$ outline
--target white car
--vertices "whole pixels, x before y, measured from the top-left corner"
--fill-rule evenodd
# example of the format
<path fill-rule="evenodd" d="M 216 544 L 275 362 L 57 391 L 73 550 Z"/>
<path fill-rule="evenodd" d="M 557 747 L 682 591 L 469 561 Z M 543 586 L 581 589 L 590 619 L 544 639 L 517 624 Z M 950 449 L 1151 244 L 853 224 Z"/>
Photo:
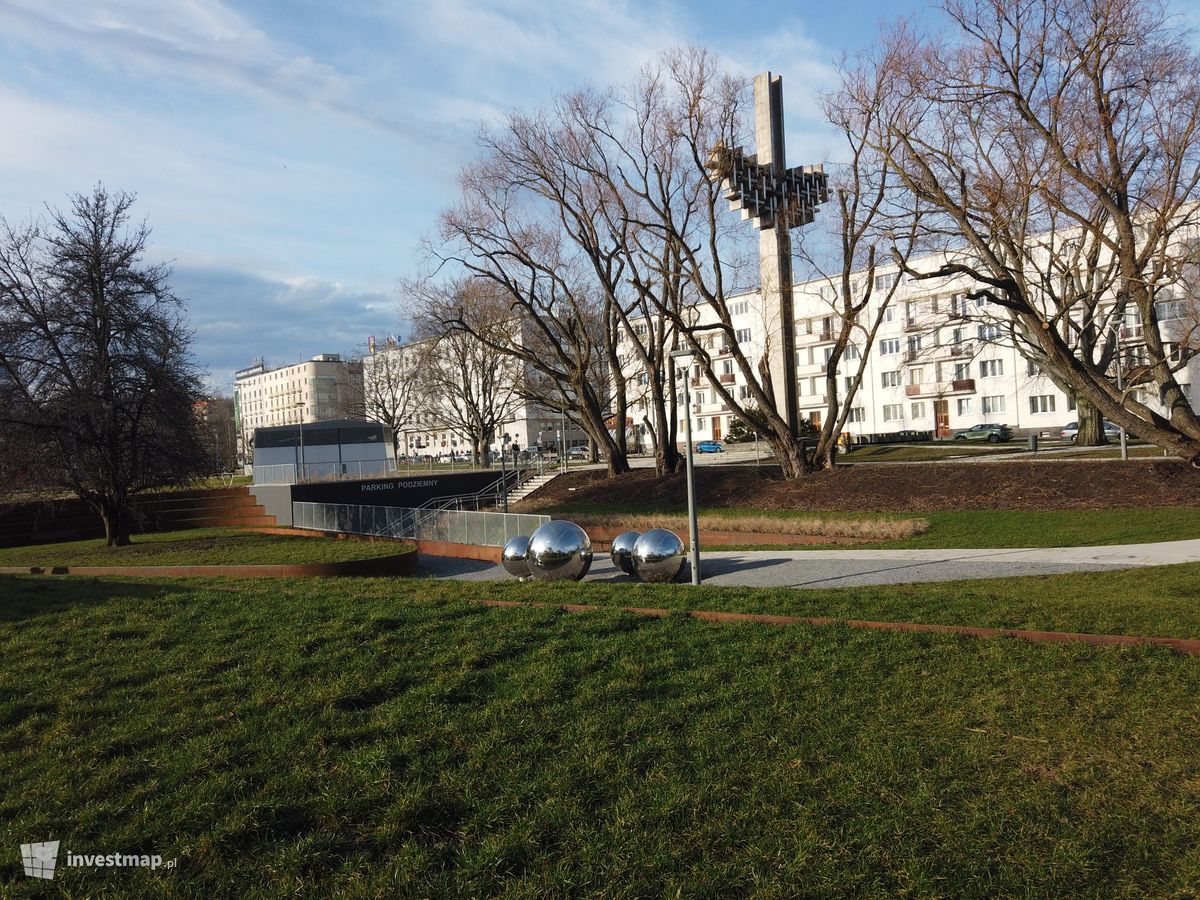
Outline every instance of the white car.
<path fill-rule="evenodd" d="M 1067 439 L 1073 443 L 1077 441 L 1078 433 L 1078 421 L 1068 424 L 1060 433 L 1060 438 Z M 1106 420 L 1103 423 L 1105 437 L 1109 440 L 1118 440 L 1120 436 L 1120 427 Z"/>

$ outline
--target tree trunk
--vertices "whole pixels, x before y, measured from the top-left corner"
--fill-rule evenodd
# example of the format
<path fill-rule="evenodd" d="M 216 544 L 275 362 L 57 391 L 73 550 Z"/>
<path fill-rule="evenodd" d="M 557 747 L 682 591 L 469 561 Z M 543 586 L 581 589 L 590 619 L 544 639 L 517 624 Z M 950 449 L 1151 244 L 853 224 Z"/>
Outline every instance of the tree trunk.
<path fill-rule="evenodd" d="M 1076 444 L 1080 446 L 1098 446 L 1108 443 L 1103 427 L 1103 421 L 1099 411 L 1091 402 L 1081 397 L 1077 397 L 1078 433 Z"/>
<path fill-rule="evenodd" d="M 106 546 L 125 546 L 130 544 L 130 517 L 129 510 L 120 502 L 109 500 L 102 500 L 96 505 L 102 520 L 105 531 Z"/>
<path fill-rule="evenodd" d="M 780 467 L 784 478 L 790 480 L 798 479 L 809 471 L 809 466 L 799 440 L 777 434 L 772 431 L 765 434 L 765 440 L 771 448 Z"/>

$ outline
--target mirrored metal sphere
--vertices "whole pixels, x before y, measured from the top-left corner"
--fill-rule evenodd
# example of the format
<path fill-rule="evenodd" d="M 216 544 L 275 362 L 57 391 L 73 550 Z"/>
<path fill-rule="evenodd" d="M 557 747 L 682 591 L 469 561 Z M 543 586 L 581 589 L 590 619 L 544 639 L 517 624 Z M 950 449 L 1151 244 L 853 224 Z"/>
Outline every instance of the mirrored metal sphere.
<path fill-rule="evenodd" d="M 528 562 L 528 553 L 530 540 L 529 536 L 517 536 L 510 539 L 505 545 L 502 552 L 502 565 L 509 574 L 519 578 L 528 578 L 532 575 Z"/>
<path fill-rule="evenodd" d="M 635 543 L 632 554 L 633 565 L 637 574 L 643 581 L 654 583 L 669 582 L 675 579 L 683 565 L 685 557 L 685 544 L 674 532 L 664 529 L 651 529 L 640 536 Z"/>
<path fill-rule="evenodd" d="M 627 574 L 633 575 L 635 572 L 632 560 L 632 554 L 634 546 L 641 534 L 636 531 L 625 531 L 614 537 L 611 543 L 610 554 L 614 566 Z"/>
<path fill-rule="evenodd" d="M 563 520 L 555 520 L 541 526 L 530 536 L 527 558 L 533 577 L 540 580 L 581 579 L 588 573 L 593 557 L 591 541 L 585 531 L 574 523 Z"/>

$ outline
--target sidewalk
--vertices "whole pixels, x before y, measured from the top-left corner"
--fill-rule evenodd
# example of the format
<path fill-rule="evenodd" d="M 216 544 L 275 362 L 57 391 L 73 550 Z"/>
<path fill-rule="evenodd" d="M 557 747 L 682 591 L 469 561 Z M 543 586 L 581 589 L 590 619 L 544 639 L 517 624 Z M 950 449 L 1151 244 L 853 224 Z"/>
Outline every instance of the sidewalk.
<path fill-rule="evenodd" d="M 912 550 L 719 551 L 701 552 L 701 570 L 705 584 L 720 586 L 823 588 L 1012 577 L 1109 570 L 1200 561 L 1200 540 L 1143 544 L 1065 548 L 1043 548 Z M 422 556 L 421 569 L 430 576 L 476 581 L 512 579 L 501 566 L 474 561 Z M 597 553 L 586 581 L 632 582 L 636 581 L 615 568 L 606 553 Z M 686 564 L 680 579 L 689 578 Z"/>

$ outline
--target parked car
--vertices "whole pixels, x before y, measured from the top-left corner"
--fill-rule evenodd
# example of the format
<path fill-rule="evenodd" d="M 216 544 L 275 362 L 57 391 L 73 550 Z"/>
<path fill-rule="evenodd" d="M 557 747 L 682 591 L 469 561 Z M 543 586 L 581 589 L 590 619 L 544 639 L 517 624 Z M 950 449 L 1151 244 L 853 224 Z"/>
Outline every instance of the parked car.
<path fill-rule="evenodd" d="M 720 441 L 712 440 L 705 440 L 696 444 L 696 451 L 702 453 L 718 453 L 723 452 L 723 446 Z"/>
<path fill-rule="evenodd" d="M 586 459 L 590 458 L 590 452 L 587 446 L 577 446 L 568 449 L 567 454 L 568 459 Z"/>
<path fill-rule="evenodd" d="M 992 443 L 1007 441 L 1011 439 L 1012 435 L 1011 429 L 1006 425 L 988 424 L 979 424 L 959 432 L 954 436 L 955 440 L 969 440 L 985 441 Z"/>
<path fill-rule="evenodd" d="M 1078 435 L 1078 422 L 1076 421 L 1068 424 L 1060 433 L 1061 438 L 1070 440 L 1073 443 L 1077 441 Z M 1120 427 L 1104 419 L 1103 424 L 1105 437 L 1109 440 L 1119 440 L 1120 434 Z M 1126 437 L 1132 437 L 1130 434 Z"/>

